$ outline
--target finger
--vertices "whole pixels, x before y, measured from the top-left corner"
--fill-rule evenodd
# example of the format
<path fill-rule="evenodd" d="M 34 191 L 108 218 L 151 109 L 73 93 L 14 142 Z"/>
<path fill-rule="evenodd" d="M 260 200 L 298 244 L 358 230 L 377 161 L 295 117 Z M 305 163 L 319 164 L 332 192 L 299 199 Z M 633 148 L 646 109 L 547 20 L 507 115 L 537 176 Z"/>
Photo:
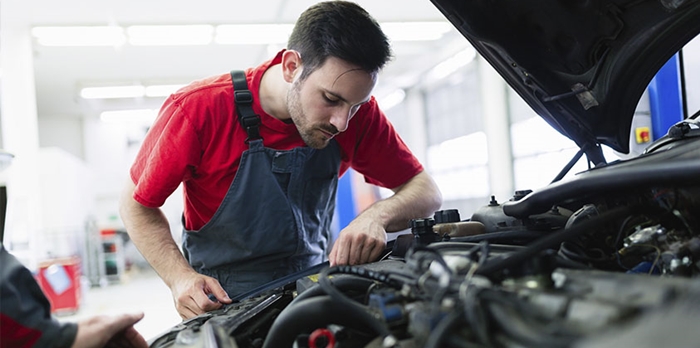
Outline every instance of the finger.
<path fill-rule="evenodd" d="M 183 320 L 189 319 L 195 317 L 200 314 L 195 310 L 196 304 L 192 298 L 188 298 L 187 304 L 185 301 L 180 301 L 176 306 L 178 312 Z"/>
<path fill-rule="evenodd" d="M 144 313 L 138 313 L 134 314 L 123 314 L 112 318 L 107 326 L 106 330 L 109 334 L 109 336 L 112 336 L 118 332 L 123 330 L 133 325 L 139 321 L 144 317 Z"/>
<path fill-rule="evenodd" d="M 360 252 L 359 258 L 359 262 L 360 264 L 364 264 L 369 262 L 373 260 L 372 256 L 378 242 L 374 241 L 370 241 Z"/>
<path fill-rule="evenodd" d="M 209 294 L 205 289 L 200 289 L 193 297 L 193 301 L 196 308 L 197 313 L 200 314 L 213 310 L 220 308 L 222 305 L 220 302 L 210 299 Z"/>
<path fill-rule="evenodd" d="M 336 244 L 337 248 L 336 256 L 335 261 L 335 265 L 343 265 L 348 264 L 348 260 L 349 248 L 348 244 L 346 241 L 347 237 L 345 235 L 341 234 Z"/>
<path fill-rule="evenodd" d="M 124 314 L 112 317 L 104 317 L 101 319 L 104 326 L 102 330 L 107 341 L 107 347 L 128 347 L 131 345 L 124 338 L 123 334 L 130 329 L 134 331 L 133 325 L 142 319 L 144 315 L 142 312 L 137 314 Z"/>
<path fill-rule="evenodd" d="M 209 278 L 206 282 L 209 293 L 214 295 L 217 301 L 223 303 L 231 303 L 232 301 L 226 292 L 217 280 L 213 278 Z M 212 299 L 208 297 L 209 300 L 212 301 Z"/>
<path fill-rule="evenodd" d="M 365 246 L 366 239 L 366 235 L 360 234 L 355 236 L 357 238 L 353 238 L 349 249 L 348 262 L 349 265 L 358 265 L 361 261 L 361 257 L 363 249 Z"/>
<path fill-rule="evenodd" d="M 334 245 L 329 255 L 329 260 L 331 268 L 332 267 L 336 265 L 336 262 L 337 246 L 338 243 L 334 243 Z"/>
<path fill-rule="evenodd" d="M 104 347 L 111 348 L 113 347 L 118 348 L 147 348 L 148 344 L 141 334 L 132 326 L 127 328 L 110 339 L 108 343 Z"/>
<path fill-rule="evenodd" d="M 373 246 L 374 247 L 370 250 L 370 254 L 369 257 L 366 262 L 373 262 L 377 260 L 382 254 L 387 244 L 380 241 L 376 241 Z"/>
<path fill-rule="evenodd" d="M 148 344 L 144 337 L 133 327 L 129 327 L 122 333 L 123 339 L 127 347 L 140 348 L 147 348 Z"/>

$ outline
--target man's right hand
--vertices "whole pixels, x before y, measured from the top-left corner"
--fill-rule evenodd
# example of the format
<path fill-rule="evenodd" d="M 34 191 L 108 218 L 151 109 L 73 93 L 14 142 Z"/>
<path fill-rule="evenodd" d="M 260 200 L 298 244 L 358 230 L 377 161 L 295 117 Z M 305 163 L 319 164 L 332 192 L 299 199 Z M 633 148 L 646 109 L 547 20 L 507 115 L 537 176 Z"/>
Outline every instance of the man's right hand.
<path fill-rule="evenodd" d="M 148 344 L 141 334 L 136 331 L 133 325 L 143 318 L 143 312 L 136 314 L 124 314 L 117 316 L 96 316 L 83 320 L 78 323 L 78 330 L 71 348 L 94 348 L 111 347 L 148 348 Z"/>
<path fill-rule="evenodd" d="M 231 303 L 232 301 L 216 279 L 194 272 L 180 278 L 172 284 L 171 289 L 177 311 L 183 319 L 188 319 L 197 316 L 206 312 L 221 308 L 223 304 Z M 216 298 L 216 302 L 209 298 L 210 294 Z"/>

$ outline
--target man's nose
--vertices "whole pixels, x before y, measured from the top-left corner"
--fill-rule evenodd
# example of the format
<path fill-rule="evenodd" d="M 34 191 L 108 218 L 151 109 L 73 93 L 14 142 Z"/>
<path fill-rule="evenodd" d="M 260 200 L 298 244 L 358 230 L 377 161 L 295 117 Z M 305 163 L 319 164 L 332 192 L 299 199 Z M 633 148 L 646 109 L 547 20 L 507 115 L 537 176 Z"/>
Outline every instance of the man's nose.
<path fill-rule="evenodd" d="M 347 129 L 349 121 L 352 115 L 352 107 L 343 107 L 337 109 L 331 116 L 330 123 L 335 127 L 336 127 L 339 132 L 343 132 Z"/>

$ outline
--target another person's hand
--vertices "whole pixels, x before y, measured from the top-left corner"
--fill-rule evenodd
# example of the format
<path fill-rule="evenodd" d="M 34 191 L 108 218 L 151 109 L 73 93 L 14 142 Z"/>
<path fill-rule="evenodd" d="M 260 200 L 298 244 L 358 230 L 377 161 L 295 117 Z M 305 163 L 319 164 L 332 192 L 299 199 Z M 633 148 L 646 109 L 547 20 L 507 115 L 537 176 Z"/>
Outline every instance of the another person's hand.
<path fill-rule="evenodd" d="M 345 228 L 340 233 L 329 255 L 330 266 L 341 265 L 355 265 L 367 263 L 376 260 L 381 254 L 386 246 L 386 231 L 381 225 L 373 220 L 360 216 L 354 220 Z"/>
<path fill-rule="evenodd" d="M 138 314 L 125 314 L 117 316 L 97 316 L 78 322 L 78 331 L 74 342 L 71 348 L 96 348 L 109 347 L 140 348 L 148 348 L 147 342 L 135 329 L 133 325 L 142 319 L 144 315 L 142 312 Z"/>
<path fill-rule="evenodd" d="M 183 319 L 188 319 L 213 310 L 218 309 L 224 304 L 232 303 L 232 301 L 220 284 L 217 279 L 194 272 L 182 277 L 172 284 L 171 289 L 175 303 L 176 309 Z M 214 296 L 217 300 L 210 299 L 209 294 Z"/>

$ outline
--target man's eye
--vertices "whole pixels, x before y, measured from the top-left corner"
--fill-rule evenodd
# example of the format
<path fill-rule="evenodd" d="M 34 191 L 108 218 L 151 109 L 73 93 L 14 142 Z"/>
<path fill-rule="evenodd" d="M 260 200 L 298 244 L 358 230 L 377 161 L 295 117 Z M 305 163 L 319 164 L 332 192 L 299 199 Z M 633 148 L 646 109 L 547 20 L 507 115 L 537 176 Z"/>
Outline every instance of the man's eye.
<path fill-rule="evenodd" d="M 339 101 L 336 99 L 332 99 L 334 98 L 329 97 L 326 95 L 323 96 L 326 102 L 333 104 L 337 103 Z"/>

